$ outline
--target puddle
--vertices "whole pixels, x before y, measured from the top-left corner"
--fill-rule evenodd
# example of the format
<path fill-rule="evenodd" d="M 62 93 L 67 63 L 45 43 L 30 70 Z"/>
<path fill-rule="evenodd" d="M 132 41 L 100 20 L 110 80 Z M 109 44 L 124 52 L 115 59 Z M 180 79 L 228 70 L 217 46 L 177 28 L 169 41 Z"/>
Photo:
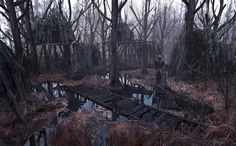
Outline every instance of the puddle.
<path fill-rule="evenodd" d="M 106 111 L 105 114 L 107 120 L 114 121 L 125 121 L 130 120 L 126 117 L 112 112 L 113 111 L 108 110 L 101 106 L 91 101 L 86 98 L 75 93 L 67 92 L 63 91 L 62 86 L 61 84 L 48 82 L 49 83 L 42 83 L 42 87 L 50 94 L 57 98 L 67 98 L 68 102 L 68 107 L 69 111 L 68 112 L 64 114 L 59 116 L 60 115 L 55 116 L 55 117 L 52 121 L 46 128 L 39 132 L 36 132 L 34 136 L 33 136 L 25 142 L 24 146 L 36 146 L 34 145 L 41 146 L 47 146 L 47 139 L 49 135 L 62 119 L 63 116 L 67 116 L 71 114 L 70 113 L 78 111 L 84 111 L 91 110 L 96 108 L 100 108 Z M 47 96 L 45 100 L 47 101 L 50 99 Z"/>
<path fill-rule="evenodd" d="M 155 108 L 159 106 L 158 105 L 157 101 L 154 97 L 155 93 L 154 92 L 150 87 L 150 89 L 146 89 L 143 85 L 132 84 L 129 80 L 129 75 L 125 74 L 121 74 L 119 77 L 120 82 L 127 87 L 123 90 L 117 91 L 114 92 L 116 93 L 123 96 L 128 97 L 141 103 L 146 104 L 144 105 L 155 107 Z M 109 72 L 106 76 L 102 76 L 102 78 L 109 79 Z M 145 93 L 149 93 L 150 94 L 145 94 Z"/>

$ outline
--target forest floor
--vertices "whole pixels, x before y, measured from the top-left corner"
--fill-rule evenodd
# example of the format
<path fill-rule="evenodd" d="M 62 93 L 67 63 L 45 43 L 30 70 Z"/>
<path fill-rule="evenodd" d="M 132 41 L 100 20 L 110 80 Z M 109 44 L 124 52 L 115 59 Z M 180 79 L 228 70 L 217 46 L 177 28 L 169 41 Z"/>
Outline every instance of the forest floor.
<path fill-rule="evenodd" d="M 223 144 L 232 145 L 236 144 L 236 108 L 235 99 L 232 103 L 231 107 L 227 112 L 224 108 L 224 98 L 222 94 L 218 91 L 218 87 L 215 81 L 209 79 L 201 78 L 197 80 L 190 80 L 178 81 L 173 78 L 169 78 L 167 82 L 168 86 L 175 91 L 183 93 L 193 98 L 208 104 L 214 108 L 215 112 L 211 114 L 204 117 L 203 116 L 205 124 L 209 126 L 202 138 L 205 144 L 209 144 L 212 145 L 217 144 L 221 145 Z M 80 80 L 74 80 L 66 78 L 65 74 L 42 74 L 39 78 L 39 82 L 55 82 L 60 83 L 66 86 L 77 86 L 83 84 L 84 85 L 103 87 L 109 88 L 109 81 L 97 75 L 93 75 L 87 76 Z M 155 81 L 155 69 L 148 69 L 149 73 L 146 75 L 142 75 L 140 70 L 135 70 L 123 71 L 120 73 L 129 75 L 129 80 L 131 83 L 143 85 L 148 88 L 153 88 Z M 189 141 L 191 137 L 184 137 L 176 135 L 174 139 L 181 139 L 182 141 L 177 144 L 184 145 L 189 145 L 185 140 Z M 121 124 L 126 126 L 121 126 L 121 129 L 125 127 L 128 131 L 129 127 L 126 122 L 121 122 L 117 125 Z M 192 145 L 200 145 L 196 141 L 192 139 L 191 141 Z M 67 126 L 72 126 L 65 121 L 64 129 Z M 119 134 L 115 136 L 123 136 Z M 73 135 L 70 137 L 74 137 L 77 135 Z M 58 129 L 55 130 L 60 130 L 60 125 Z M 133 137 L 136 137 L 130 133 Z M 235 88 L 236 86 L 231 85 Z"/>

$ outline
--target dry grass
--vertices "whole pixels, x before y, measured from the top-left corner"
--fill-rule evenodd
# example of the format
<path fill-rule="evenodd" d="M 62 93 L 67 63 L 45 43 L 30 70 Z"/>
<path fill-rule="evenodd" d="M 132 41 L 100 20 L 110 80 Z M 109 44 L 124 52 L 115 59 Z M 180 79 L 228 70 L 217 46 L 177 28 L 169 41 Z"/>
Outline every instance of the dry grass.
<path fill-rule="evenodd" d="M 65 80 L 64 77 L 65 74 L 61 73 L 47 73 L 45 74 L 40 74 L 38 78 L 38 81 L 42 83 L 47 82 L 59 82 Z"/>
<path fill-rule="evenodd" d="M 69 119 L 64 119 L 54 131 L 50 136 L 49 140 L 49 144 L 53 146 L 63 146 L 67 145 L 72 146 L 88 146 L 99 145 L 126 146 L 161 146 L 165 145 L 167 146 L 178 145 L 176 146 L 203 145 L 199 142 L 198 142 L 190 137 L 182 136 L 175 132 L 171 131 L 164 131 L 160 129 L 157 125 L 153 124 L 149 124 L 137 121 L 116 122 L 108 121 L 104 118 L 104 113 L 107 112 L 100 109 L 95 109 L 91 111 L 81 112 L 74 113 L 71 117 L 67 118 Z M 99 137 L 104 137 L 105 141 L 105 144 L 97 141 Z M 104 128 L 104 125 L 106 125 L 107 128 Z"/>
<path fill-rule="evenodd" d="M 101 77 L 97 75 L 93 75 L 85 76 L 83 79 L 79 80 L 69 80 L 64 77 L 64 74 L 58 74 L 54 73 L 56 74 L 41 74 L 38 79 L 40 83 L 47 82 L 55 82 L 60 83 L 65 86 L 68 86 L 73 87 L 78 86 L 84 84 L 82 85 L 93 86 L 105 86 L 109 83 L 108 80 L 104 79 Z"/>
<path fill-rule="evenodd" d="M 80 80 L 75 81 L 73 80 L 65 80 L 62 82 L 61 82 L 63 85 L 73 87 L 81 85 L 92 86 L 100 86 L 98 87 L 106 86 L 109 82 L 105 79 L 104 79 L 101 77 L 97 75 L 90 75 L 92 76 L 87 76 Z"/>
<path fill-rule="evenodd" d="M 60 100 L 56 100 L 48 103 L 44 103 L 41 99 L 43 95 L 41 94 L 33 93 L 23 102 L 19 103 L 20 111 L 24 113 L 26 115 L 27 119 L 27 123 L 24 124 L 18 121 L 15 114 L 8 104 L 6 100 L 4 98 L 0 98 L 0 139 L 1 137 L 0 145 L 4 145 L 4 143 L 9 144 L 9 141 L 13 145 L 21 145 L 23 141 L 27 139 L 32 136 L 35 132 L 42 130 L 46 125 L 50 123 L 52 119 L 56 114 L 58 112 L 65 110 L 66 105 L 67 106 L 66 102 Z"/>
<path fill-rule="evenodd" d="M 235 127 L 229 126 L 231 125 L 221 124 L 223 125 L 215 126 L 211 126 L 209 127 L 205 136 L 206 139 L 216 140 L 216 139 L 218 140 L 230 142 L 236 142 L 236 131 Z"/>
<path fill-rule="evenodd" d="M 130 122 L 119 122 L 113 123 L 114 126 L 110 129 L 109 130 L 109 137 L 112 144 L 112 145 L 117 146 L 150 146 L 157 145 L 160 143 L 160 139 L 158 139 L 160 133 L 160 129 L 155 125 L 150 125 L 132 121 Z"/>

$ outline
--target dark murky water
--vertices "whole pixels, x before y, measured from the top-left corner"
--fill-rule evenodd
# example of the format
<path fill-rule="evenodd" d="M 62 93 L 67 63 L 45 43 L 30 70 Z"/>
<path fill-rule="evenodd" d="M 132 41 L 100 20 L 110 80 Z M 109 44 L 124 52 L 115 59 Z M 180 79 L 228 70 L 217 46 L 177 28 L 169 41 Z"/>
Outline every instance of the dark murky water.
<path fill-rule="evenodd" d="M 64 115 L 68 115 L 72 112 L 81 111 L 92 110 L 90 109 L 100 108 L 106 111 L 106 118 L 107 120 L 120 121 L 126 121 L 129 119 L 121 115 L 113 113 L 112 111 L 108 110 L 97 104 L 91 101 L 84 97 L 77 94 L 63 91 L 63 90 L 60 84 L 56 83 L 52 83 L 50 82 L 48 83 L 43 83 L 42 86 L 46 91 L 54 96 L 54 97 L 59 98 L 63 98 L 67 97 L 68 103 L 68 107 L 69 111 Z M 47 146 L 47 139 L 49 135 L 62 119 L 62 117 L 58 115 L 56 116 L 55 116 L 51 123 L 41 131 L 40 132 L 36 132 L 35 135 L 25 142 L 24 146 L 29 146 L 33 145 L 42 146 Z M 50 97 L 45 97 L 45 100 L 48 101 Z"/>
<path fill-rule="evenodd" d="M 148 89 L 143 86 L 145 85 L 141 85 L 133 84 L 129 81 L 129 76 L 125 74 L 121 74 L 119 79 L 122 84 L 128 87 L 128 89 L 124 89 L 124 93 L 122 90 L 121 92 L 123 93 L 117 93 L 122 95 L 128 97 L 132 99 L 140 102 L 146 105 L 154 107 L 158 107 L 158 101 L 154 98 L 155 96 L 155 92 L 150 88 Z M 109 73 L 105 76 L 102 77 L 109 80 Z"/>

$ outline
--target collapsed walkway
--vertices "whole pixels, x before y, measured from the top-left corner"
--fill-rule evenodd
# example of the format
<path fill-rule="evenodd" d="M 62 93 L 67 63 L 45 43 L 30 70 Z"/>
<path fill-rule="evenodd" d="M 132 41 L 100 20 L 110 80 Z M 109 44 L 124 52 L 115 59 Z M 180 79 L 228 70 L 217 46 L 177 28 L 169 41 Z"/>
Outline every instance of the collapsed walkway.
<path fill-rule="evenodd" d="M 199 132 L 207 127 L 203 125 L 192 121 L 182 117 L 179 117 L 170 113 L 165 112 L 147 105 L 143 104 L 124 96 L 119 95 L 107 90 L 108 89 L 101 88 L 91 87 L 83 85 L 80 85 L 76 87 L 64 87 L 65 91 L 74 93 L 82 96 L 101 106 L 110 110 L 114 113 L 116 113 L 124 116 L 132 120 L 142 120 L 148 122 L 154 122 L 160 126 L 160 127 L 165 128 L 171 129 L 179 131 L 184 134 L 189 133 L 194 134 L 198 133 L 199 134 L 201 133 Z"/>

